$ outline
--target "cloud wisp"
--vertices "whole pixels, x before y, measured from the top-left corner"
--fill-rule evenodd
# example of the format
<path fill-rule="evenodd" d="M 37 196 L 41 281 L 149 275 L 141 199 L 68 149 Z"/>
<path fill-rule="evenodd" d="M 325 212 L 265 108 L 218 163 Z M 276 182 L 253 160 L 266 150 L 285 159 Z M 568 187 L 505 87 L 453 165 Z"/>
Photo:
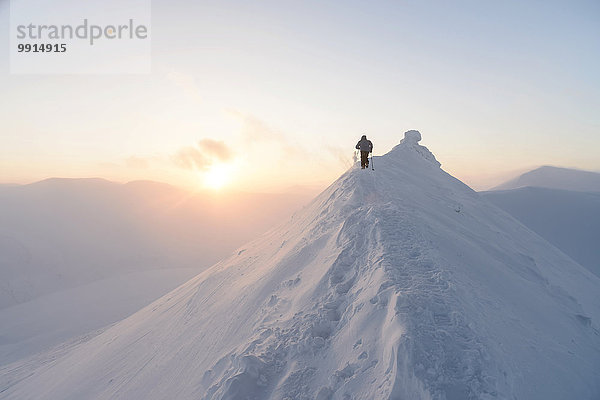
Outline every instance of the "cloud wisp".
<path fill-rule="evenodd" d="M 299 143 L 295 143 L 291 141 L 280 131 L 270 126 L 264 121 L 251 114 L 246 114 L 236 110 L 228 109 L 226 113 L 241 123 L 240 140 L 243 144 L 245 148 L 250 148 L 258 146 L 272 145 L 277 148 L 285 160 L 300 159 L 304 160 L 312 154 Z"/>
<path fill-rule="evenodd" d="M 180 167 L 186 169 L 204 171 L 208 169 L 216 162 L 225 162 L 230 161 L 233 157 L 233 152 L 224 142 L 208 138 L 203 138 L 194 146 L 188 146 L 181 149 L 173 156 L 173 161 Z"/>

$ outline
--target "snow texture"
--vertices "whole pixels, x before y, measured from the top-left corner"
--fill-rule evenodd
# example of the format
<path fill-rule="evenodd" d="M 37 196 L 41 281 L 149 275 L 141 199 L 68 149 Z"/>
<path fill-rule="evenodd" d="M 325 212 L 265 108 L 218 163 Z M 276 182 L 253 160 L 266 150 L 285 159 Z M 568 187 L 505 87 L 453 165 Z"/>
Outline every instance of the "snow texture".
<path fill-rule="evenodd" d="M 292 399 L 344 400 L 371 399 L 597 399 L 600 395 L 600 335 L 600 279 L 441 169 L 433 154 L 417 143 L 419 135 L 410 132 L 402 143 L 376 161 L 377 170 L 350 169 L 291 220 L 249 244 L 144 309 L 96 335 L 90 335 L 31 358 L 0 368 L 0 397 L 7 399 Z"/>

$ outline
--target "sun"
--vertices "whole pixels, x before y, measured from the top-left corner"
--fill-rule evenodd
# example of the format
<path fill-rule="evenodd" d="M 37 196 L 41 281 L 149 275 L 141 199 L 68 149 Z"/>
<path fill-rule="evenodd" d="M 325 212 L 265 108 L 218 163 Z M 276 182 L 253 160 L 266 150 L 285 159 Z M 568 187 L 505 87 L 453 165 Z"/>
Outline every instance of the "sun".
<path fill-rule="evenodd" d="M 204 185 L 209 188 L 214 190 L 218 190 L 224 187 L 231 179 L 231 166 L 224 164 L 213 164 L 203 175 L 204 181 Z"/>

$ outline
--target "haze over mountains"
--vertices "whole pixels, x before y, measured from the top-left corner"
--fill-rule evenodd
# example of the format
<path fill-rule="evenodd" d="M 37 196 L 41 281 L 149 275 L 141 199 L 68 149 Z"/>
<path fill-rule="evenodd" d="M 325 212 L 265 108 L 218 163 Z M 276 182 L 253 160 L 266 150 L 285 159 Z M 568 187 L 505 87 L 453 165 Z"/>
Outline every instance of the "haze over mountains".
<path fill-rule="evenodd" d="M 493 188 L 490 190 L 504 190 L 515 189 L 529 186 L 534 187 L 541 187 L 574 191 L 593 192 L 600 192 L 600 173 L 588 171 L 550 166 L 543 166 L 523 174 L 511 180 Z"/>
<path fill-rule="evenodd" d="M 594 399 L 600 397 L 600 325 L 600 279 L 443 170 L 432 154 L 418 143 L 421 134 L 410 130 L 401 144 L 375 161 L 376 171 L 352 168 L 287 223 L 243 246 L 230 256 L 135 314 L 96 335 L 90 335 L 47 352 L 0 368 L 0 392 L 7 399 L 231 399 L 439 399 Z"/>
<path fill-rule="evenodd" d="M 516 218 L 525 225 L 534 231 L 598 276 L 600 276 L 600 248 L 598 244 L 600 239 L 600 193 L 591 193 L 533 187 L 526 187 L 507 191 L 495 191 L 481 193 L 484 197 Z"/>
<path fill-rule="evenodd" d="M 0 365 L 59 343 L 75 335 L 83 334 L 124 318 L 200 272 L 244 242 L 260 234 L 286 218 L 308 201 L 310 195 L 262 194 L 237 193 L 224 196 L 208 193 L 193 194 L 165 184 L 140 181 L 120 184 L 100 179 L 51 179 L 28 185 L 8 185 L 0 187 L 0 336 Z"/>
<path fill-rule="evenodd" d="M 507 212 L 598 276 L 600 276 L 600 247 L 598 243 L 600 236 L 600 174 L 594 172 L 552 167 L 542 167 L 519 176 L 497 188 L 515 188 L 482 192 L 483 196 Z"/>

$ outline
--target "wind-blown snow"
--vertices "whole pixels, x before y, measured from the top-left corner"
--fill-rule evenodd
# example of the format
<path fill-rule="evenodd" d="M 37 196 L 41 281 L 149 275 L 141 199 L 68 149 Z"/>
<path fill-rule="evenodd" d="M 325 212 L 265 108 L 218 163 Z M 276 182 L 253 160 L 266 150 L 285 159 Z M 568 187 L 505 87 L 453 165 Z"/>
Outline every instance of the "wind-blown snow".
<path fill-rule="evenodd" d="M 432 154 L 411 134 L 388 154 L 375 158 L 376 171 L 352 168 L 293 218 L 134 315 L 95 336 L 0 369 L 0 395 L 8 399 L 319 399 L 592 399 L 600 397 L 600 337 L 597 330 L 600 317 L 600 279 L 442 170 Z"/>

